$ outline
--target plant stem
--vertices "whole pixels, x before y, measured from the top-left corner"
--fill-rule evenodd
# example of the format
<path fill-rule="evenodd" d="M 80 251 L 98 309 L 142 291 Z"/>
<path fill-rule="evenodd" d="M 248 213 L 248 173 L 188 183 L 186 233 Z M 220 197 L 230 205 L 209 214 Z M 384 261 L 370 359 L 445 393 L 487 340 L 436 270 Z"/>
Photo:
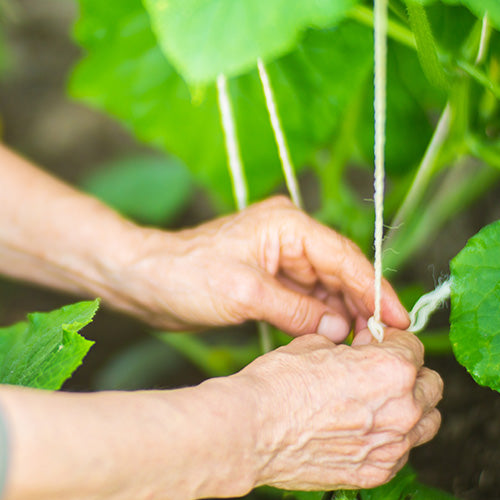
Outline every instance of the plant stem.
<path fill-rule="evenodd" d="M 442 66 L 438 56 L 436 45 L 424 6 L 413 0 L 406 0 L 410 24 L 416 40 L 417 48 L 417 53 L 423 70 L 430 83 L 439 88 L 448 89 L 449 85 L 448 78 Z"/>
<path fill-rule="evenodd" d="M 484 165 L 476 166 L 472 168 L 469 163 L 451 167 L 434 198 L 425 208 L 422 212 L 414 212 L 405 229 L 394 240 L 391 246 L 391 252 L 387 252 L 385 256 L 386 269 L 400 267 L 431 239 L 435 236 L 445 222 L 460 212 L 491 188 L 500 178 L 500 171 Z"/>
<path fill-rule="evenodd" d="M 496 97 L 500 99 L 500 87 L 490 80 L 487 75 L 472 64 L 462 59 L 456 59 L 455 64 L 479 84 L 493 93 Z M 409 29 L 397 22 L 390 19 L 388 23 L 388 36 L 398 42 L 413 50 L 417 50 L 417 46 L 415 37 Z M 363 6 L 356 6 L 349 12 L 348 16 L 352 19 L 367 26 L 372 27 L 374 23 L 373 12 L 369 7 Z M 437 52 L 439 59 L 443 59 L 443 53 L 438 50 Z"/>
<path fill-rule="evenodd" d="M 462 60 L 457 60 L 456 62 L 457 66 L 465 72 L 475 81 L 480 85 L 492 92 L 494 96 L 498 99 L 500 99 L 500 87 L 490 80 L 486 74 L 478 68 L 472 64 Z"/>
<path fill-rule="evenodd" d="M 472 135 L 468 135 L 466 142 L 467 148 L 471 155 L 477 158 L 482 160 L 489 165 L 495 168 L 500 169 L 500 147 L 498 144 L 496 148 L 485 144 L 476 137 Z"/>
<path fill-rule="evenodd" d="M 413 212 L 420 201 L 428 186 L 434 172 L 438 157 L 449 132 L 451 120 L 451 104 L 448 102 L 439 120 L 435 131 L 423 158 L 413 182 L 403 203 L 393 219 L 390 230 L 386 237 L 386 247 L 389 246 L 395 232 L 400 224 Z"/>
<path fill-rule="evenodd" d="M 264 353 L 270 352 L 273 349 L 274 345 L 273 345 L 271 332 L 269 324 L 263 321 L 259 321 L 257 324 L 258 331 L 261 350 Z"/>

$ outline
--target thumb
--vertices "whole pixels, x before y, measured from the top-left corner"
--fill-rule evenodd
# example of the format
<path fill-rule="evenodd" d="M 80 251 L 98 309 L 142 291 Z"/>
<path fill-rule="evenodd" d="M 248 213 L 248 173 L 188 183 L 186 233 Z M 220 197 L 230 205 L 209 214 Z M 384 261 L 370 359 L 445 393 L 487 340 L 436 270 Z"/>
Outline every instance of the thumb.
<path fill-rule="evenodd" d="M 337 343 L 342 342 L 348 335 L 351 329 L 350 320 L 338 312 L 331 309 L 324 303 L 314 297 L 289 289 L 272 276 L 264 273 L 260 299 L 257 306 L 256 319 L 264 320 L 294 336 L 298 336 L 313 333 L 318 333 Z"/>

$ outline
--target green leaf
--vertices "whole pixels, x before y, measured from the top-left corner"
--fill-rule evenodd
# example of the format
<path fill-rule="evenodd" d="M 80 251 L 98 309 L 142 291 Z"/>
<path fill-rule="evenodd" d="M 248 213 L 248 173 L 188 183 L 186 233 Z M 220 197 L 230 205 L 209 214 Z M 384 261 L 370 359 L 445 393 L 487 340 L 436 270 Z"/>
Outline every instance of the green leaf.
<path fill-rule="evenodd" d="M 221 208 L 233 207 L 232 194 L 217 103 L 215 87 L 211 86 L 193 96 L 184 82 L 164 56 L 151 29 L 147 13 L 139 0 L 109 3 L 98 0 L 80 0 L 81 14 L 75 29 L 76 38 L 88 52 L 73 74 L 70 86 L 71 94 L 117 117 L 135 132 L 139 139 L 173 154 L 184 162 L 202 185 L 208 188 Z M 370 29 L 347 21 L 336 29 L 308 31 L 303 41 L 294 52 L 267 66 L 275 92 L 278 106 L 294 163 L 299 167 L 305 164 L 319 148 L 328 144 L 334 135 L 351 94 L 368 76 L 372 62 L 372 34 Z M 252 200 L 260 199 L 276 188 L 283 178 L 258 73 L 253 71 L 229 82 L 243 158 Z"/>
<path fill-rule="evenodd" d="M 385 485 L 373 489 L 360 491 L 361 500 L 455 500 L 454 496 L 440 490 L 426 486 L 419 482 L 416 474 L 408 464 L 397 474 L 395 478 Z"/>
<path fill-rule="evenodd" d="M 165 158 L 147 155 L 125 158 L 103 166 L 85 177 L 82 183 L 83 188 L 126 216 L 144 223 L 159 225 L 170 221 L 183 210 L 189 201 L 193 186 L 189 173 L 183 164 L 171 157 Z"/>
<path fill-rule="evenodd" d="M 0 328 L 0 383 L 25 386 L 53 390 L 57 390 L 72 374 L 81 363 L 93 343 L 80 336 L 78 331 L 92 321 L 93 317 L 99 306 L 99 300 L 82 302 L 47 313 L 33 313 L 28 315 L 28 321 L 19 323 L 9 327 Z"/>
<path fill-rule="evenodd" d="M 443 0 L 443 2 L 453 5 L 458 4 L 464 5 L 466 7 L 476 16 L 481 19 L 487 12 L 488 18 L 491 23 L 496 29 L 500 29 L 500 2 L 497 0 Z M 423 5 L 429 5 L 434 3 L 438 0 L 414 0 Z"/>
<path fill-rule="evenodd" d="M 297 44 L 306 27 L 329 27 L 343 19 L 350 8 L 356 4 L 359 0 L 319 0 L 299 2 L 291 2 L 287 0 L 269 0 L 265 1 L 245 0 L 143 0 L 151 16 L 153 26 L 162 47 L 167 57 L 191 85 L 213 83 L 221 72 L 230 77 L 246 73 L 255 67 L 258 57 L 268 62 L 291 51 Z"/>
<path fill-rule="evenodd" d="M 500 324 L 498 320 L 498 313 L 500 306 L 500 220 L 483 229 L 468 241 L 467 245 L 451 262 L 452 287 L 451 292 L 451 328 L 450 337 L 456 358 L 469 372 L 478 384 L 500 391 Z"/>
<path fill-rule="evenodd" d="M 469 8 L 472 13 L 474 13 L 477 17 L 482 18 L 487 12 L 490 23 L 498 29 L 500 29 L 500 2 L 497 0 L 461 0 L 460 4 L 461 3 L 468 8 Z"/>

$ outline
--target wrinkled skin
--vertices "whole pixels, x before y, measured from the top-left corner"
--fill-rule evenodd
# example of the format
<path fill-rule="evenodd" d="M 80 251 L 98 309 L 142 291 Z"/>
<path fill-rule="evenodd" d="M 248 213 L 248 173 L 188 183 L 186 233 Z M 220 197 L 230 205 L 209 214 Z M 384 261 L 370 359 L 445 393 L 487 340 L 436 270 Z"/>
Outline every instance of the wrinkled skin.
<path fill-rule="evenodd" d="M 375 487 L 391 479 L 406 462 L 411 448 L 427 442 L 436 434 L 440 424 L 440 414 L 435 407 L 442 396 L 443 382 L 437 373 L 423 366 L 424 347 L 413 334 L 388 328 L 385 342 L 350 347 L 345 345 L 337 346 L 320 335 L 306 335 L 294 340 L 288 345 L 258 359 L 236 376 L 248 378 L 248 386 L 258 400 L 260 448 L 258 455 L 264 459 L 260 466 L 259 484 L 268 484 L 285 489 L 312 490 Z"/>
<path fill-rule="evenodd" d="M 162 328 L 193 330 L 209 326 L 234 324 L 253 319 L 265 320 L 299 338 L 282 348 L 262 356 L 236 375 L 208 380 L 196 387 L 177 390 L 83 394 L 55 393 L 0 386 L 0 404 L 8 422 L 12 450 L 6 499 L 143 499 L 160 498 L 187 499 L 237 496 L 262 483 L 293 489 L 327 489 L 376 486 L 391 478 L 406 460 L 409 449 L 433 437 L 439 425 L 439 414 L 435 408 L 443 387 L 436 373 L 422 367 L 423 347 L 414 335 L 389 329 L 384 343 L 374 345 L 365 326 L 374 309 L 372 266 L 353 243 L 310 218 L 281 196 L 252 206 L 241 212 L 177 233 L 138 227 L 96 200 L 68 186 L 0 146 L 1 201 L 0 222 L 0 273 L 85 296 L 100 296 L 105 303 Z M 383 282 L 382 319 L 389 326 L 405 330 L 409 324 L 408 316 L 390 285 Z M 356 333 L 352 347 L 340 345 L 353 325 Z"/>
<path fill-rule="evenodd" d="M 251 319 L 265 320 L 294 335 L 318 332 L 337 342 L 344 341 L 353 323 L 357 332 L 364 328 L 373 308 L 373 267 L 359 249 L 352 242 L 314 220 L 296 208 L 287 198 L 278 197 L 253 205 L 243 212 L 218 219 L 193 229 L 179 232 L 170 237 L 159 230 L 143 229 L 139 232 L 132 259 L 118 276 L 117 288 L 127 295 L 129 311 L 160 327 L 175 329 L 196 329 L 206 326 L 235 324 Z M 383 281 L 382 319 L 386 324 L 403 329 L 409 325 L 408 316 L 390 285 Z"/>

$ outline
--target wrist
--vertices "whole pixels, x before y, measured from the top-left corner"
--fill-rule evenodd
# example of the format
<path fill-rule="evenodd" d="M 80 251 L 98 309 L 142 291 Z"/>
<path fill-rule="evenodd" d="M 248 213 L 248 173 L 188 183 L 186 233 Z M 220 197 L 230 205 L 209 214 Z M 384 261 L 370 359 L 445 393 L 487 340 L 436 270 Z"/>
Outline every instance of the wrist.
<path fill-rule="evenodd" d="M 247 494 L 258 484 L 262 458 L 259 453 L 259 429 L 257 423 L 258 408 L 253 389 L 247 382 L 246 377 L 235 376 L 210 379 L 193 389 L 193 397 L 189 398 L 191 418 L 195 421 L 195 437 L 191 435 L 190 445 L 195 446 L 191 456 L 196 456 L 197 465 L 195 470 L 198 477 L 190 484 L 197 485 L 196 489 L 190 492 L 189 498 L 222 497 L 238 497 Z"/>

